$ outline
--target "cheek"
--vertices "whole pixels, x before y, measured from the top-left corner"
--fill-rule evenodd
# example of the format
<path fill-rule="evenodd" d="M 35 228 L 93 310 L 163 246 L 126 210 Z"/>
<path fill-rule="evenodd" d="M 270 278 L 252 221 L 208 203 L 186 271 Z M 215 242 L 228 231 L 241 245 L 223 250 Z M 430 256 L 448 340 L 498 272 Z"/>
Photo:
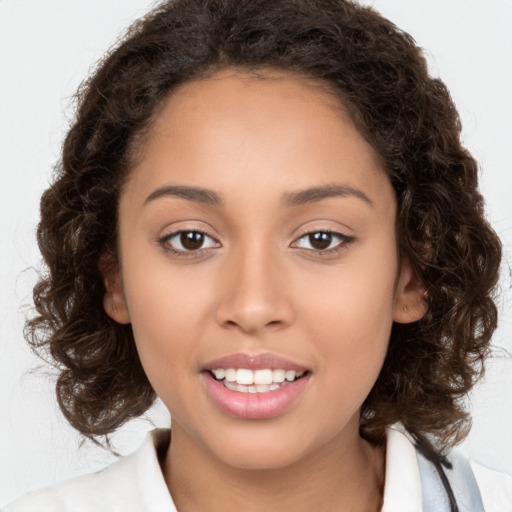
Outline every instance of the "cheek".
<path fill-rule="evenodd" d="M 145 343 L 153 343 L 164 340 L 168 343 L 178 333 L 193 330 L 197 327 L 201 312 L 211 300 L 206 289 L 207 282 L 208 266 L 204 266 L 203 274 L 199 274 L 195 266 L 184 264 L 180 265 L 172 264 L 163 250 L 153 244 L 145 243 L 136 240 L 132 242 L 127 238 L 125 245 L 131 249 L 124 251 L 122 264 L 124 288 L 134 332 Z"/>
<path fill-rule="evenodd" d="M 193 279 L 186 265 L 177 269 L 169 264 L 165 257 L 157 253 L 156 258 L 154 248 L 146 254 L 143 248 L 137 251 L 134 245 L 130 254 L 123 257 L 123 270 L 124 288 L 136 345 L 144 369 L 155 391 L 165 401 L 165 395 L 177 389 L 176 382 L 182 382 L 195 369 L 204 319 L 202 312 L 207 311 L 210 298 L 204 286 L 199 286 L 201 280 Z"/>
<path fill-rule="evenodd" d="M 361 254 L 352 261 L 348 259 L 333 272 L 309 282 L 302 281 L 301 290 L 295 295 L 303 298 L 301 309 L 301 326 L 308 334 L 308 338 L 314 341 L 315 347 L 321 367 L 319 373 L 329 381 L 332 387 L 341 390 L 339 397 L 362 402 L 373 385 L 380 372 L 387 350 L 393 319 L 395 278 L 397 270 L 396 252 L 391 248 L 386 251 L 375 252 L 381 255 L 380 262 Z"/>
<path fill-rule="evenodd" d="M 310 326 L 314 327 L 316 332 L 312 339 L 317 340 L 318 345 L 321 349 L 321 358 L 327 365 L 329 361 L 336 361 L 347 376 L 364 370 L 365 373 L 378 373 L 387 349 L 392 323 L 392 317 L 391 296 L 386 297 L 389 303 L 387 307 L 375 300 L 375 295 L 366 296 L 360 290 L 356 293 L 350 293 L 347 299 L 333 299 L 332 303 L 324 309 L 310 309 Z"/>

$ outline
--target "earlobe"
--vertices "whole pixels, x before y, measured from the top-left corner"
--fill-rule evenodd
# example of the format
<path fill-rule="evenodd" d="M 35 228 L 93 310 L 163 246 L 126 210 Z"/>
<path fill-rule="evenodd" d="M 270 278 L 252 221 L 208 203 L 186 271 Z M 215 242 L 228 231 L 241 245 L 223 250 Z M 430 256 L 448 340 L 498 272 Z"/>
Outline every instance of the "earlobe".
<path fill-rule="evenodd" d="M 420 320 L 425 314 L 427 310 L 427 304 L 425 300 L 426 290 L 423 283 L 412 266 L 409 260 L 404 258 L 401 265 L 400 275 L 396 291 L 393 320 L 399 323 L 411 323 Z"/>
<path fill-rule="evenodd" d="M 100 265 L 100 272 L 102 273 L 104 280 L 105 292 L 103 300 L 103 305 L 106 312 L 112 319 L 121 324 L 127 324 L 131 322 L 122 284 L 120 272 L 117 265 L 107 264 L 103 261 Z"/>

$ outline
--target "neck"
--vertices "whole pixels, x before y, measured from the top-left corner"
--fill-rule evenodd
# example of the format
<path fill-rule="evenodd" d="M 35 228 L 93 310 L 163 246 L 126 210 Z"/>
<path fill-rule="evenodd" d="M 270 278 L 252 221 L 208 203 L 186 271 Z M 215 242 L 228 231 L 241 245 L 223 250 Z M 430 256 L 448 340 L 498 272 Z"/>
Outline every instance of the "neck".
<path fill-rule="evenodd" d="M 247 512 L 264 511 L 269 512 L 287 510 L 289 506 L 295 512 L 319 510 L 342 512 L 377 511 L 381 508 L 384 483 L 384 466 L 385 452 L 384 447 L 374 447 L 358 436 L 340 435 L 319 450 L 283 467 L 268 469 L 247 469 L 226 464 L 193 440 L 177 425 L 173 425 L 172 440 L 163 465 L 165 479 L 178 510 L 190 512 L 207 510 L 211 512 L 229 512 L 243 510 Z"/>

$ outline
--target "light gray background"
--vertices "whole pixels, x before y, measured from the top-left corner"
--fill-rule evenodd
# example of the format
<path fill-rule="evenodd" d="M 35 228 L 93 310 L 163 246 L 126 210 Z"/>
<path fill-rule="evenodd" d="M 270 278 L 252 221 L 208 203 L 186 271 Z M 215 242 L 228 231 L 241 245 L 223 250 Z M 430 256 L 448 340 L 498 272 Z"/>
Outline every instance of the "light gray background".
<path fill-rule="evenodd" d="M 55 404 L 51 378 L 42 373 L 26 373 L 39 364 L 26 347 L 22 335 L 23 319 L 22 306 L 29 302 L 36 274 L 30 268 L 38 265 L 39 257 L 34 238 L 40 193 L 45 189 L 72 111 L 69 107 L 72 95 L 93 64 L 115 40 L 132 19 L 143 14 L 152 3 L 147 0 L 0 0 L 0 394 L 0 507 L 28 490 L 103 467 L 114 458 L 109 453 L 87 443 L 79 449 L 79 436 L 65 423 Z M 504 242 L 508 264 L 512 264 L 512 128 L 512 0 L 364 0 L 411 34 L 426 51 L 432 73 L 440 76 L 448 85 L 462 117 L 464 128 L 463 139 L 481 165 L 481 187 L 486 198 L 489 218 Z M 494 337 L 495 355 L 489 363 L 486 380 L 478 386 L 472 398 L 474 427 L 462 449 L 491 467 L 512 471 L 512 361 L 500 347 L 512 350 L 512 297 L 510 275 L 505 261 L 503 266 L 500 328 Z M 123 454 L 132 451 L 152 424 L 138 419 L 114 436 L 115 447 Z M 158 426 L 168 424 L 168 415 L 160 404 L 149 415 Z"/>

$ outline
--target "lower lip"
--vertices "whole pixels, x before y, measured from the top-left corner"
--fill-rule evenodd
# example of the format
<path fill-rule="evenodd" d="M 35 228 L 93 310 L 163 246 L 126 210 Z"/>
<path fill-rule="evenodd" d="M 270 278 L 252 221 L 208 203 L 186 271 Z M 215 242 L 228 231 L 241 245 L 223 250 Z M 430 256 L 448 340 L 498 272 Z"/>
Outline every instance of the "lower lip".
<path fill-rule="evenodd" d="M 263 393 L 245 393 L 227 389 L 223 384 L 214 379 L 212 375 L 208 372 L 203 372 L 202 375 L 205 382 L 208 393 L 215 403 L 226 413 L 233 416 L 244 419 L 266 419 L 281 415 L 286 412 L 305 390 L 310 380 L 310 375 L 308 374 L 276 390 L 270 391 Z"/>

